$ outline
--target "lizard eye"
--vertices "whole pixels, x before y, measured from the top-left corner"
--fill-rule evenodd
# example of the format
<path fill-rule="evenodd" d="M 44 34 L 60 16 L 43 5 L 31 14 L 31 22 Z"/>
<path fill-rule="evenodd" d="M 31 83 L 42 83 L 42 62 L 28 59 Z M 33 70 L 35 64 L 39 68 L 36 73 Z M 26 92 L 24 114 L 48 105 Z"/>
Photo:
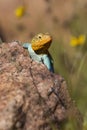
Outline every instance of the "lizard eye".
<path fill-rule="evenodd" d="M 38 38 L 41 39 L 42 37 L 41 33 L 40 35 L 39 33 Z"/>
<path fill-rule="evenodd" d="M 43 37 L 39 36 L 37 37 L 40 39 Z"/>

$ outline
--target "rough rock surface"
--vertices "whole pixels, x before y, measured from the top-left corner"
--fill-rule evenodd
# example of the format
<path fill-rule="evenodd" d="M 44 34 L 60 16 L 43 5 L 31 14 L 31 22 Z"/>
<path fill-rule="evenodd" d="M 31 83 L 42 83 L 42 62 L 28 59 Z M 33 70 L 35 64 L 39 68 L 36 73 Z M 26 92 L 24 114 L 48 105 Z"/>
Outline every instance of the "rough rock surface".
<path fill-rule="evenodd" d="M 77 117 L 79 128 L 81 128 L 81 124 L 82 120 L 81 116 L 78 110 L 74 105 L 71 99 L 67 89 L 66 83 L 63 78 L 59 75 L 51 73 L 45 66 L 45 65 L 32 61 L 29 57 L 29 55 L 26 50 L 22 48 L 21 44 L 17 42 L 13 42 L 11 43 L 4 43 L 0 45 L 0 130 L 50 130 L 54 129 L 59 130 L 60 128 L 60 122 L 64 121 L 68 116 L 69 111 L 72 111 L 73 115 Z"/>

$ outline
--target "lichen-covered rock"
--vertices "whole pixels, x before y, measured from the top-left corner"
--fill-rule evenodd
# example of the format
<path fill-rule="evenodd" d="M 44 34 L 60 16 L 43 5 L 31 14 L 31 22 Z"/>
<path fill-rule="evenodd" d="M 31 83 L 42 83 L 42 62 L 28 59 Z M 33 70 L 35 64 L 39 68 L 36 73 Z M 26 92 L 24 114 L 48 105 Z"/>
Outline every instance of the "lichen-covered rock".
<path fill-rule="evenodd" d="M 51 73 L 46 67 L 45 65 L 32 61 L 33 60 L 29 58 L 29 55 L 26 50 L 24 50 L 20 43 L 16 42 L 11 42 L 13 43 L 4 43 L 0 45 L 0 130 L 51 130 L 54 128 L 57 130 L 61 129 L 60 128 L 60 122 L 65 120 L 68 116 L 69 111 L 71 110 L 74 115 L 76 115 L 78 122 L 79 128 L 81 128 L 82 120 L 81 116 L 78 110 L 73 103 L 69 95 L 67 88 L 66 83 L 63 78 L 59 75 Z"/>

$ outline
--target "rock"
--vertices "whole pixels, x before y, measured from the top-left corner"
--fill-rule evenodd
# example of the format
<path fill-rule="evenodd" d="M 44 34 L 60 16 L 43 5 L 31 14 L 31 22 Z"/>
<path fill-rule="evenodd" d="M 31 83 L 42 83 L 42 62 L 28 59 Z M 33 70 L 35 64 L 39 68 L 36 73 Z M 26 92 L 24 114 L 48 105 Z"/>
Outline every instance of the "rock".
<path fill-rule="evenodd" d="M 28 52 L 24 49 L 20 43 L 16 42 L 11 42 L 13 43 L 4 43 L 0 45 L 0 130 L 14 130 L 12 129 L 19 130 L 51 130 L 54 128 L 58 130 L 60 129 L 60 123 L 67 119 L 69 115 L 69 111 L 72 110 L 71 114 L 72 113 L 75 113 L 75 115 L 80 115 L 78 116 L 80 127 L 81 129 L 82 119 L 81 115 L 78 110 L 75 106 L 68 92 L 67 86 L 65 81 L 60 75 L 54 74 L 50 72 L 49 71 L 44 64 L 41 64 L 36 62 L 29 58 L 29 56 Z"/>

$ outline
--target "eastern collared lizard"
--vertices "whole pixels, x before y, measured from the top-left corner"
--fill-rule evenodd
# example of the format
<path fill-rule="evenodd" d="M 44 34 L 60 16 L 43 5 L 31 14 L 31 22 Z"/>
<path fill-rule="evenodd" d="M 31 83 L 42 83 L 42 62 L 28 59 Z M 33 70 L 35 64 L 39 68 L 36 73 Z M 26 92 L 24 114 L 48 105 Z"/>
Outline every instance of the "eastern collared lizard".
<path fill-rule="evenodd" d="M 48 50 L 52 42 L 52 38 L 48 33 L 42 34 L 44 33 L 40 33 L 36 35 L 31 41 L 31 43 L 24 43 L 23 46 L 25 49 L 28 49 L 30 57 L 34 60 L 41 63 L 45 64 L 50 71 L 53 72 L 54 72 L 53 61 L 51 56 Z"/>

